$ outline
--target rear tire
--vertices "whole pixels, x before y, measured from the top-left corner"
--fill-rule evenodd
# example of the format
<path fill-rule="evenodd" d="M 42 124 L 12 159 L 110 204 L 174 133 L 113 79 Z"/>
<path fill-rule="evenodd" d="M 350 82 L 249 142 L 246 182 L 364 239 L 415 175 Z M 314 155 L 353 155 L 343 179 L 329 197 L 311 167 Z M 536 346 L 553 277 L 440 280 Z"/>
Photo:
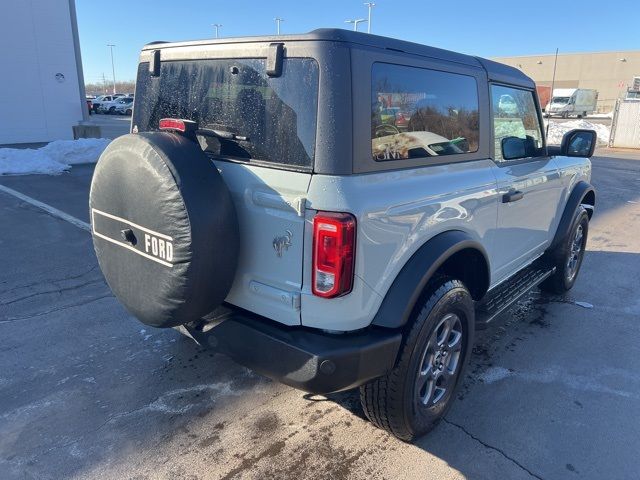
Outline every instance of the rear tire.
<path fill-rule="evenodd" d="M 396 367 L 388 374 L 360 387 L 360 398 L 366 416 L 373 424 L 405 441 L 411 441 L 432 430 L 445 415 L 453 402 L 455 390 L 464 374 L 464 370 L 472 347 L 475 321 L 473 299 L 464 284 L 458 280 L 440 277 L 430 283 L 418 309 L 410 322 Z"/>
<path fill-rule="evenodd" d="M 588 234 L 589 218 L 587 212 L 583 207 L 579 207 L 574 216 L 571 227 L 567 235 L 554 250 L 547 253 L 552 265 L 556 268 L 555 273 L 547 279 L 540 285 L 540 289 L 547 292 L 558 294 L 562 294 L 571 289 L 576 281 L 584 256 Z"/>

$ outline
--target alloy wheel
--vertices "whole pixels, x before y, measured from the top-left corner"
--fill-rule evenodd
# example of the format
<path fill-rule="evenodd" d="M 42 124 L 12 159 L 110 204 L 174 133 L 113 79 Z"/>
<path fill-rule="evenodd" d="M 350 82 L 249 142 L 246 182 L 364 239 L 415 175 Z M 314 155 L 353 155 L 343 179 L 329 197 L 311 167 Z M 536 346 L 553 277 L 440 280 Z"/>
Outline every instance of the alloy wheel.
<path fill-rule="evenodd" d="M 567 277 L 570 282 L 576 276 L 579 266 L 583 251 L 584 230 L 582 225 L 578 225 L 570 247 L 569 257 L 567 261 Z"/>
<path fill-rule="evenodd" d="M 442 318 L 432 333 L 428 341 L 420 363 L 420 368 L 416 382 L 417 404 L 430 408 L 438 405 L 446 398 L 446 394 L 454 388 L 456 377 L 459 372 L 462 361 L 463 332 L 461 319 L 456 314 L 450 313 Z"/>

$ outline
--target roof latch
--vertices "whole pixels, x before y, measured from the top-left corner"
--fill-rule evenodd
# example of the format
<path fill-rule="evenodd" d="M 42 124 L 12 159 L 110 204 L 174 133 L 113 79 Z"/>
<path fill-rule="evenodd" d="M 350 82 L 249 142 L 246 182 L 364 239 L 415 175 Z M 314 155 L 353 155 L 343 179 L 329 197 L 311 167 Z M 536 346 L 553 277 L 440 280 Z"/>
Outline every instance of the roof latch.
<path fill-rule="evenodd" d="M 282 72 L 282 67 L 284 52 L 284 43 L 271 43 L 269 47 L 269 51 L 268 55 L 266 68 L 266 72 L 269 77 L 277 77 L 281 76 Z"/>
<path fill-rule="evenodd" d="M 160 50 L 153 50 L 151 54 L 149 65 L 149 72 L 152 77 L 159 77 L 160 75 L 161 60 L 160 59 Z"/>

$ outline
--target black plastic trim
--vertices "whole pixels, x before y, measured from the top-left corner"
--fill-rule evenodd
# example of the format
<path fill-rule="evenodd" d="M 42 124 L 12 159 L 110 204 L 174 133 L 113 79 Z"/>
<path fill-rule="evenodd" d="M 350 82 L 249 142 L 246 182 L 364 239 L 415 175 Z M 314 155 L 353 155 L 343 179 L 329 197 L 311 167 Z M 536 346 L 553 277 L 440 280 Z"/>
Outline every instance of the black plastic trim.
<path fill-rule="evenodd" d="M 441 265 L 454 254 L 465 249 L 473 249 L 479 251 L 483 256 L 488 267 L 489 263 L 488 256 L 483 246 L 468 234 L 462 231 L 455 230 L 441 233 L 424 244 L 411 258 L 404 266 L 389 289 L 372 323 L 374 325 L 389 328 L 398 328 L 404 326 L 409 319 L 415 305 L 428 282 Z M 482 286 L 483 294 L 487 290 L 490 282 L 489 269 L 487 267 L 487 274 Z"/>
<path fill-rule="evenodd" d="M 576 210 L 583 201 L 583 200 L 588 193 L 593 193 L 595 199 L 595 190 L 592 185 L 584 181 L 581 181 L 576 184 L 571 193 L 568 200 L 551 245 L 549 246 L 549 250 L 551 250 L 561 243 L 568 233 Z"/>
<path fill-rule="evenodd" d="M 387 373 L 394 367 L 402 336 L 400 332 L 379 328 L 370 328 L 353 333 L 329 334 L 318 330 L 301 327 L 288 327 L 238 309 L 228 314 L 223 322 L 208 330 L 201 327 L 183 327 L 199 343 L 229 356 L 237 362 L 269 378 L 310 393 L 323 394 L 354 388 Z"/>
<path fill-rule="evenodd" d="M 151 77 L 156 77 L 160 76 L 161 58 L 161 50 L 153 50 L 152 54 L 150 57 L 149 68 L 149 72 Z"/>

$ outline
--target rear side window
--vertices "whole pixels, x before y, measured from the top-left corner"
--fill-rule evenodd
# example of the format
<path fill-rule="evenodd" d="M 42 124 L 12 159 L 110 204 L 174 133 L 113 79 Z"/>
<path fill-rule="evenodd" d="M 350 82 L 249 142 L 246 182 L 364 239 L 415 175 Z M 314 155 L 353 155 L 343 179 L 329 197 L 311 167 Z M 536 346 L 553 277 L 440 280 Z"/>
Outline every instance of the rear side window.
<path fill-rule="evenodd" d="M 178 118 L 196 121 L 200 128 L 233 133 L 229 138 L 198 137 L 204 150 L 218 156 L 241 160 L 266 162 L 305 169 L 312 169 L 315 146 L 318 88 L 319 77 L 317 61 L 307 58 L 284 59 L 281 77 L 270 77 L 266 75 L 265 59 L 222 59 L 162 62 L 160 77 L 150 77 L 147 63 L 141 64 L 138 71 L 133 124 L 141 131 L 157 131 L 160 118 Z"/>
<path fill-rule="evenodd" d="M 384 161 L 452 155 L 477 152 L 479 143 L 479 107 L 477 81 L 471 76 L 413 67 L 381 63 L 374 63 L 372 70 L 371 125 L 372 155 L 376 161 Z"/>

